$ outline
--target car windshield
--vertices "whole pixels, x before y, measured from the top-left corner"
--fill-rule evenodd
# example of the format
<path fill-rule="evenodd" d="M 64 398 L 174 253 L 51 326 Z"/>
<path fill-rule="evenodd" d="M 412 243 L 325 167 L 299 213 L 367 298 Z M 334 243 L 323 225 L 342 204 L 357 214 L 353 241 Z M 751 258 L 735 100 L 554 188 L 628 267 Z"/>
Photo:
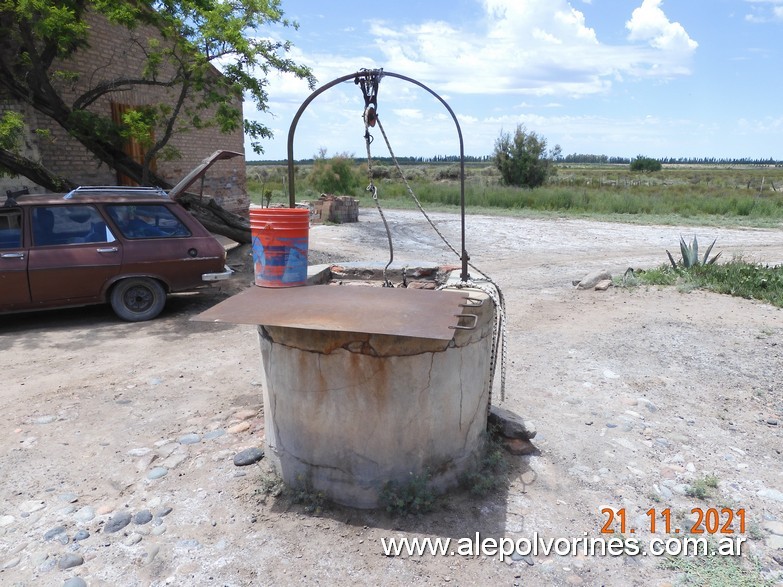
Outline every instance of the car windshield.
<path fill-rule="evenodd" d="M 142 238 L 187 237 L 191 234 L 187 227 L 181 222 L 167 206 L 150 204 L 152 205 L 114 205 L 108 206 L 108 213 L 120 231 L 126 238 L 135 239 Z"/>

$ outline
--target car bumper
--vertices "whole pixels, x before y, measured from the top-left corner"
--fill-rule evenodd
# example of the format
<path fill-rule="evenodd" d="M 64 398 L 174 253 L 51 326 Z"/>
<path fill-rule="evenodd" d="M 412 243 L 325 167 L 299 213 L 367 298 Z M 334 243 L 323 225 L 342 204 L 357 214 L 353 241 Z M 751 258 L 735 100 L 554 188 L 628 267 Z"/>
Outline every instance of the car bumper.
<path fill-rule="evenodd" d="M 233 270 L 226 266 L 223 272 L 202 274 L 202 281 L 207 282 L 212 282 L 225 280 L 229 278 L 234 272 Z"/>

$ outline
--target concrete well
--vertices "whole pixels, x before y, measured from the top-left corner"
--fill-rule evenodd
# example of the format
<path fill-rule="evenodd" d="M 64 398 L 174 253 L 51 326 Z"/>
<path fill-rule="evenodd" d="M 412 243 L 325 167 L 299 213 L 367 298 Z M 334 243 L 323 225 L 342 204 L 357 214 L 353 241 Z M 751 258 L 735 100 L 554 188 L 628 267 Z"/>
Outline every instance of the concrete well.
<path fill-rule="evenodd" d="M 321 492 L 336 503 L 367 509 L 378 506 L 380 493 L 387 482 L 406 483 L 412 476 L 430 473 L 432 489 L 438 493 L 456 485 L 460 475 L 477 467 L 482 452 L 490 394 L 490 367 L 495 308 L 484 291 L 460 289 L 485 302 L 482 306 L 462 311 L 478 316 L 473 330 L 457 329 L 451 341 L 412 337 L 258 325 L 261 352 L 267 455 L 286 484 L 305 487 Z"/>

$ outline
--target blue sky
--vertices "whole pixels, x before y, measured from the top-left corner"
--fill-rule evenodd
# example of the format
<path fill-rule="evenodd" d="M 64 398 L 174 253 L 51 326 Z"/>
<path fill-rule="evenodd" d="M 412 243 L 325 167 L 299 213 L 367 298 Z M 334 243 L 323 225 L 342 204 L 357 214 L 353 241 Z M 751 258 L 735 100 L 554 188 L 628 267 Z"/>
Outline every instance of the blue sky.
<path fill-rule="evenodd" d="M 364 68 L 380 68 L 421 82 L 445 99 L 459 119 L 467 155 L 490 155 L 500 132 L 513 131 L 519 123 L 547 139 L 549 146 L 560 145 L 563 154 L 584 153 L 614 156 L 783 158 L 783 0 L 432 0 L 385 2 L 282 0 L 285 16 L 298 22 L 300 28 L 263 31 L 294 43 L 290 57 L 311 67 L 321 85 Z M 387 76 L 380 82 L 377 111 L 396 156 L 458 155 L 459 145 L 455 126 L 445 108 L 432 95 L 408 82 Z M 365 155 L 362 92 L 351 82 L 324 91 L 308 106 L 297 126 L 294 144 L 294 159 L 310 158 L 324 148 L 328 156 L 343 153 Z M 259 157 L 246 144 L 247 160 L 287 158 L 287 135 L 294 114 L 311 92 L 302 81 L 274 73 L 269 79 L 269 113 L 260 114 L 247 102 L 244 116 L 263 121 L 276 135 L 263 143 L 265 153 Z M 373 155 L 388 156 L 388 150 L 376 128 Z"/>

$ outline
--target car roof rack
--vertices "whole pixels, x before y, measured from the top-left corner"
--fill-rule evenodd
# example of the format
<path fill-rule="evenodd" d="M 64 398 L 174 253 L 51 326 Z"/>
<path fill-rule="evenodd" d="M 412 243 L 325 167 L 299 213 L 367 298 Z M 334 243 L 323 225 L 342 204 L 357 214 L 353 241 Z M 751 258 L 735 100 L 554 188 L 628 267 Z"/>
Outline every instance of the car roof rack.
<path fill-rule="evenodd" d="M 84 195 L 99 193 L 103 193 L 121 195 L 135 194 L 154 195 L 167 198 L 169 197 L 166 191 L 159 187 L 153 186 L 80 186 L 63 195 L 63 199 L 72 199 L 75 195 L 86 194 Z"/>

